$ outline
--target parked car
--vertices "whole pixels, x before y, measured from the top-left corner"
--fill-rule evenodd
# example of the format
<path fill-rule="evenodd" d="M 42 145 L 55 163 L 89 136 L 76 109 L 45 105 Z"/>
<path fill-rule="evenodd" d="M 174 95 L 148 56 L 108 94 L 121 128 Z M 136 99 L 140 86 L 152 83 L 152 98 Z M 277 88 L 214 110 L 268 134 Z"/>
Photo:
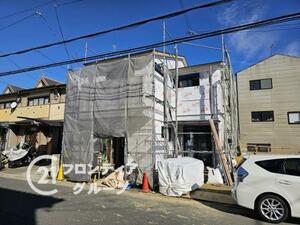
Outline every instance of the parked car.
<path fill-rule="evenodd" d="M 272 223 L 279 223 L 285 221 L 289 216 L 296 217 L 300 217 L 300 155 L 253 155 L 244 160 L 235 171 L 235 183 L 232 191 L 233 195 L 236 200 L 238 205 L 254 210 L 265 220 Z"/>

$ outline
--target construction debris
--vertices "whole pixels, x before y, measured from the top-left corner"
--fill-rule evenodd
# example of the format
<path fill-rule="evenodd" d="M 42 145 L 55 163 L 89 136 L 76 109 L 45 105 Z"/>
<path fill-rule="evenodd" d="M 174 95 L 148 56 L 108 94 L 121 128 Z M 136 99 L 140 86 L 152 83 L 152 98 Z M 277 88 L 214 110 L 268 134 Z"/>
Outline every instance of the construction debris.
<path fill-rule="evenodd" d="M 115 189 L 121 189 L 125 185 L 124 174 L 124 166 L 122 166 L 118 168 L 104 179 L 102 182 L 102 184 L 107 185 L 105 186 L 111 187 Z"/>

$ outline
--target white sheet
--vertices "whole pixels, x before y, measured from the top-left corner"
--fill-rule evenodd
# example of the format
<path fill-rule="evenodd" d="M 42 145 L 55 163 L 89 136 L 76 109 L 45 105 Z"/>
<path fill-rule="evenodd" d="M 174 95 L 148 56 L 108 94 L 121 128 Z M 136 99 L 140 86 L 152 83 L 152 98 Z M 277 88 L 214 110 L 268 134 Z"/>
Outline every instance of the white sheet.
<path fill-rule="evenodd" d="M 162 194 L 170 196 L 180 196 L 187 193 L 200 187 L 204 184 L 204 165 L 203 161 L 196 159 L 188 157 L 184 157 L 180 158 L 172 158 L 161 161 L 158 163 L 159 183 L 159 190 Z"/>

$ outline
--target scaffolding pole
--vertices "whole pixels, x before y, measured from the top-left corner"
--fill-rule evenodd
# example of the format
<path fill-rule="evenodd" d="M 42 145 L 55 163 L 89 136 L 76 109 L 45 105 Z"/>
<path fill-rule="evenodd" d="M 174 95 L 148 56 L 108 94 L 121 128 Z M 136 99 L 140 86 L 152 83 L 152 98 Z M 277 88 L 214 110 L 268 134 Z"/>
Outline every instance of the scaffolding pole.
<path fill-rule="evenodd" d="M 179 151 L 178 146 L 179 148 L 178 137 L 178 120 L 177 116 L 178 112 L 178 87 L 179 83 L 178 72 L 178 48 L 176 43 L 175 48 L 175 82 L 175 157 L 178 157 L 178 153 Z"/>
<path fill-rule="evenodd" d="M 151 143 L 152 157 L 153 169 L 156 169 L 156 147 L 155 149 L 156 141 L 156 137 L 155 120 L 155 106 L 156 102 L 155 89 L 155 49 L 153 49 L 153 61 L 152 82 L 151 80 L 152 84 L 152 145 Z"/>

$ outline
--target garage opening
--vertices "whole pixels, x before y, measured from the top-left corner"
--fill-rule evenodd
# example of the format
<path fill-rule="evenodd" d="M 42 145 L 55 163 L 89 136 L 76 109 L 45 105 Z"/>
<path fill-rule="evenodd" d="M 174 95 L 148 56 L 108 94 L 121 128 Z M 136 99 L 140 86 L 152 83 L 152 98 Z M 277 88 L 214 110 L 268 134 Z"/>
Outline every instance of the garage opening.
<path fill-rule="evenodd" d="M 206 166 L 215 167 L 215 149 L 212 135 L 210 126 L 207 124 L 182 124 L 181 127 L 180 132 L 178 133 L 182 148 L 183 156 L 192 157 L 203 161 Z"/>

